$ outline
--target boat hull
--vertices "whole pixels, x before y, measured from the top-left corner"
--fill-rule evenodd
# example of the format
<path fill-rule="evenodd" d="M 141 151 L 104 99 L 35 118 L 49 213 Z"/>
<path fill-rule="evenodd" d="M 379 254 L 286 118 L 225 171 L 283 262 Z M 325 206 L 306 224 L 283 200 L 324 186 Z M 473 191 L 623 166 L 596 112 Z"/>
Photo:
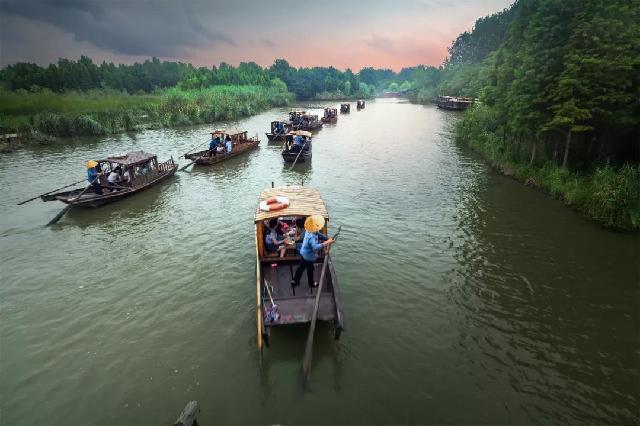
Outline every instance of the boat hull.
<path fill-rule="evenodd" d="M 214 156 L 210 154 L 209 150 L 205 150 L 195 153 L 185 154 L 184 158 L 194 161 L 198 165 L 208 166 L 213 165 L 245 153 L 259 146 L 260 140 L 255 140 L 257 141 L 244 142 L 235 146 L 233 151 L 229 154 L 223 153 L 219 153 Z"/>

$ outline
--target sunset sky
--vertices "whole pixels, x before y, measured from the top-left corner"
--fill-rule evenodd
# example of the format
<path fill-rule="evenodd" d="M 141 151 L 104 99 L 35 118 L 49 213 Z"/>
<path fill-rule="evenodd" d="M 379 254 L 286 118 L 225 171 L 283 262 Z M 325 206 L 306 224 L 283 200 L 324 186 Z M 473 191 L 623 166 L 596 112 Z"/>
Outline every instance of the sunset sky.
<path fill-rule="evenodd" d="M 477 18 L 499 11 L 510 5 L 513 0 L 384 0 L 372 2 L 329 0 L 311 2 L 282 0 L 265 1 L 255 0 L 218 1 L 98 0 L 0 0 L 0 65 L 23 61 L 47 64 L 56 61 L 58 57 L 77 58 L 83 53 L 98 62 L 102 60 L 129 63 L 155 56 L 167 60 L 177 60 L 201 66 L 212 66 L 224 61 L 235 65 L 242 61 L 254 61 L 262 65 L 269 65 L 277 58 L 287 59 L 293 66 L 334 66 L 341 69 L 350 68 L 356 71 L 365 66 L 398 69 L 418 64 L 439 65 L 447 54 L 447 47 L 458 34 L 471 28 Z"/>

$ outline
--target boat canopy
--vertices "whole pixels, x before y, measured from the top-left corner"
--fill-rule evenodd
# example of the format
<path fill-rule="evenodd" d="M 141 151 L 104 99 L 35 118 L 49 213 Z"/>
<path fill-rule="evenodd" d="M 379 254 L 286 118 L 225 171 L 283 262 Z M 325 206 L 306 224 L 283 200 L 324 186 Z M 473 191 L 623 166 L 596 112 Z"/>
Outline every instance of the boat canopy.
<path fill-rule="evenodd" d="M 312 133 L 308 131 L 300 130 L 297 130 L 289 132 L 289 135 L 296 135 L 308 137 L 312 137 Z"/>
<path fill-rule="evenodd" d="M 247 132 L 248 131 L 237 129 L 233 129 L 223 130 L 217 129 L 213 131 L 212 130 L 211 135 L 224 135 L 235 136 L 243 134 Z"/>
<path fill-rule="evenodd" d="M 316 214 L 321 215 L 327 220 L 329 219 L 327 210 L 318 190 L 310 187 L 302 186 L 284 186 L 282 187 L 270 188 L 265 190 L 260 193 L 258 204 L 256 207 L 254 219 L 256 223 L 269 219 L 284 216 L 308 216 Z M 262 211 L 259 206 L 260 202 L 275 196 L 283 196 L 289 198 L 289 206 L 283 209 L 272 211 Z"/>
<path fill-rule="evenodd" d="M 104 159 L 98 160 L 98 162 L 108 162 L 115 163 L 126 166 L 147 162 L 157 157 L 156 155 L 142 151 L 135 151 L 119 156 L 114 156 L 108 157 Z"/>

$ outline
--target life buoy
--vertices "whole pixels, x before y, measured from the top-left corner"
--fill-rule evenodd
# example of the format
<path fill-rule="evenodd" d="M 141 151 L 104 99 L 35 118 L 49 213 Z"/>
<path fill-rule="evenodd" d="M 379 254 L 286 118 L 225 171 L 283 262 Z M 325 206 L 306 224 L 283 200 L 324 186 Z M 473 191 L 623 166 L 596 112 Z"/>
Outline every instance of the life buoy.
<path fill-rule="evenodd" d="M 282 196 L 275 196 L 267 199 L 261 202 L 259 206 L 261 211 L 274 211 L 283 209 L 289 206 L 289 198 Z"/>

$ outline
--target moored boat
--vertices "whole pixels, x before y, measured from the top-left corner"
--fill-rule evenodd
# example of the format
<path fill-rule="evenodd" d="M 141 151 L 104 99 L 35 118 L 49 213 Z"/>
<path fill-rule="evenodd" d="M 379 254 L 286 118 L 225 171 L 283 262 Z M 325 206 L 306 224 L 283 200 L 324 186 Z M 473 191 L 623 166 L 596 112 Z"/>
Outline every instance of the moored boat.
<path fill-rule="evenodd" d="M 356 106 L 358 110 L 366 108 L 365 107 L 365 101 L 363 100 L 358 100 Z"/>
<path fill-rule="evenodd" d="M 266 134 L 268 141 L 284 141 L 287 134 L 291 129 L 291 125 L 289 122 L 281 121 L 272 121 L 271 124 L 271 132 Z"/>
<path fill-rule="evenodd" d="M 335 108 L 324 108 L 324 114 L 321 120 L 324 123 L 336 123 L 338 119 L 337 109 Z"/>
<path fill-rule="evenodd" d="M 89 191 L 88 188 L 79 188 L 73 190 L 44 195 L 40 198 L 44 201 L 60 201 L 72 207 L 98 207 L 130 196 L 140 192 L 166 179 L 175 173 L 177 166 L 172 158 L 159 164 L 156 155 L 140 151 L 136 151 L 121 155 L 115 155 L 99 160 L 92 161 L 103 173 L 97 178 L 96 185 L 102 193 L 97 193 L 98 189 Z M 107 181 L 108 174 L 118 168 L 124 178 L 112 184 Z M 123 179 L 128 175 L 128 180 Z"/>
<path fill-rule="evenodd" d="M 256 137 L 248 137 L 246 130 L 216 130 L 211 132 L 212 140 L 217 137 L 221 142 L 219 146 L 215 149 L 208 149 L 197 152 L 185 154 L 184 158 L 192 161 L 199 165 L 213 165 L 244 153 L 257 147 L 260 142 Z M 231 140 L 231 152 L 225 147 L 227 138 Z"/>
<path fill-rule="evenodd" d="M 438 108 L 450 110 L 461 111 L 465 110 L 474 104 L 475 100 L 472 98 L 461 97 L 443 96 L 438 96 L 435 102 Z"/>
<path fill-rule="evenodd" d="M 286 186 L 267 189 L 261 192 L 254 215 L 256 255 L 257 335 L 259 349 L 262 349 L 263 343 L 270 344 L 271 328 L 299 324 L 310 323 L 313 314 L 317 288 L 310 287 L 305 273 L 301 278 L 299 287 L 291 286 L 293 275 L 300 258 L 296 250 L 296 236 L 300 242 L 301 225 L 310 215 L 320 215 L 326 220 L 320 232 L 327 233 L 328 212 L 318 190 L 303 186 Z M 344 314 L 341 302 L 336 273 L 330 255 L 327 254 L 327 269 L 319 297 L 317 320 L 329 322 L 333 325 L 334 337 L 338 339 L 344 327 Z M 283 258 L 267 250 L 265 240 L 268 229 L 268 223 L 280 217 L 288 227 L 286 234 L 286 253 Z M 314 263 L 313 277 L 315 281 L 319 281 L 325 256 L 320 254 Z M 269 210 L 269 201 L 274 199 L 283 201 L 284 208 L 277 210 Z"/>
<path fill-rule="evenodd" d="M 350 113 L 350 104 L 348 103 L 342 103 L 340 107 L 340 112 L 343 113 Z"/>
<path fill-rule="evenodd" d="M 287 134 L 282 153 L 283 158 L 285 162 L 304 162 L 311 159 L 312 153 L 312 135 L 310 132 L 302 130 L 296 130 Z"/>

